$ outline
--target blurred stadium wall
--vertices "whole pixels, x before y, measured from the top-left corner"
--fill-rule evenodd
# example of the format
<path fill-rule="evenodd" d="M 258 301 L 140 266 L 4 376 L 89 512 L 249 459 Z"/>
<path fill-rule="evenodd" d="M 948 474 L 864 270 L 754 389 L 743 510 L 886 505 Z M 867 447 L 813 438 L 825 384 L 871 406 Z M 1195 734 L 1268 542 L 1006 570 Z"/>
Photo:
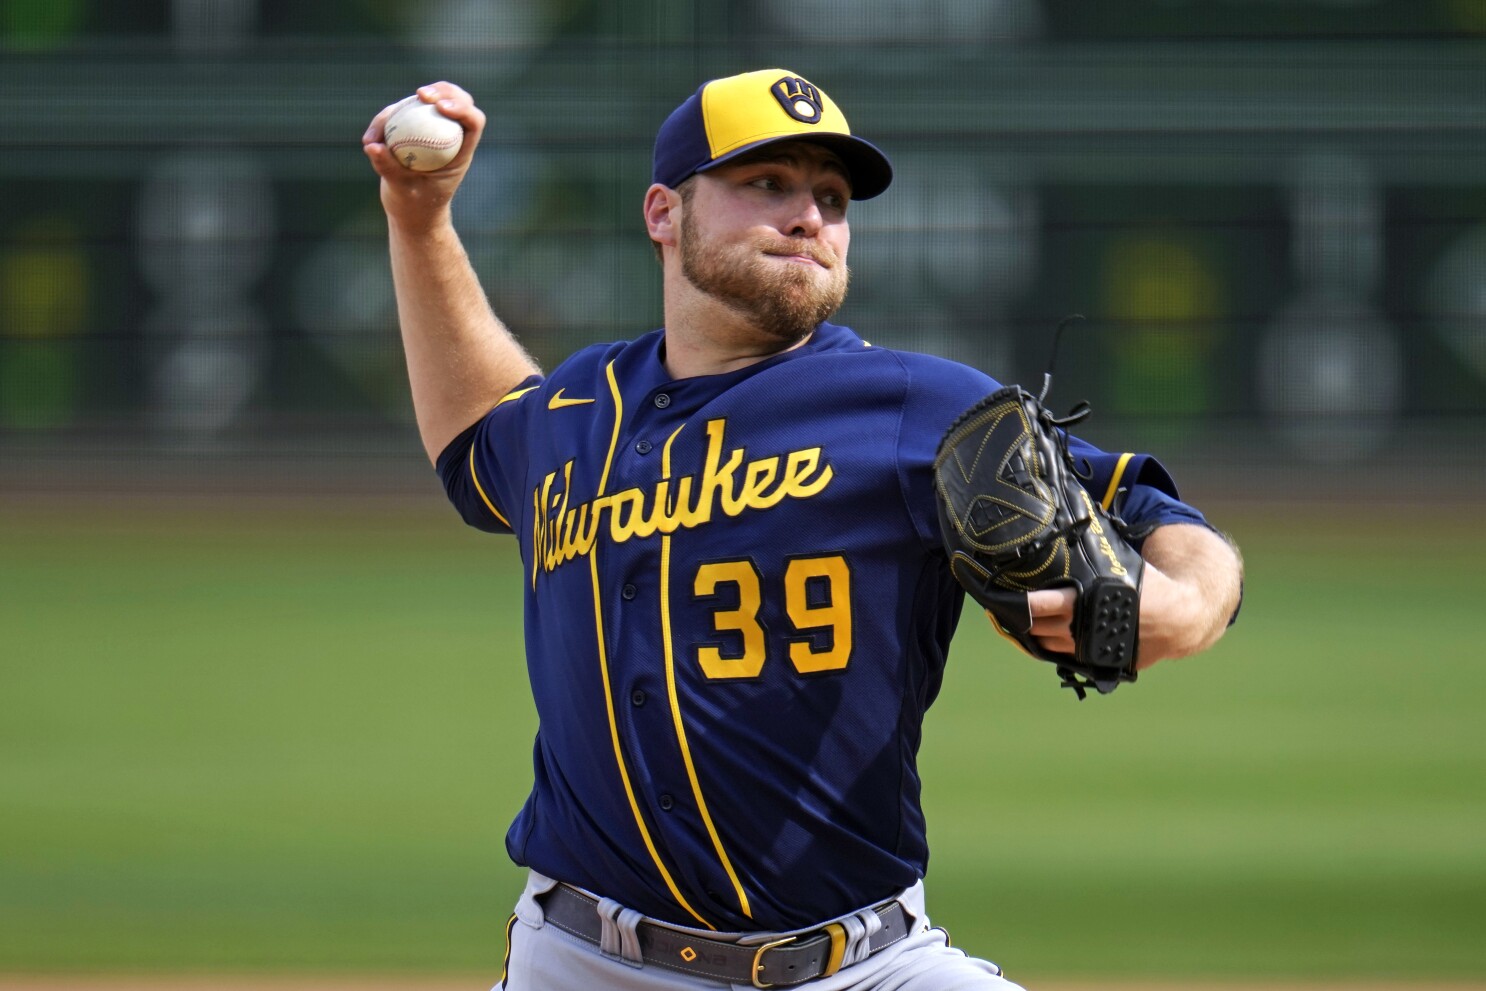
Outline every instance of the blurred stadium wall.
<path fill-rule="evenodd" d="M 1071 311 L 1090 318 L 1064 341 L 1053 405 L 1092 401 L 1091 440 L 1156 450 L 1207 494 L 1477 499 L 1486 469 L 1486 4 L 1478 0 L 667 0 L 142 0 L 4 0 L 0 27 L 0 492 L 434 492 L 411 422 L 374 177 L 359 151 L 359 134 L 374 112 L 431 79 L 454 79 L 474 93 L 493 122 L 456 206 L 457 221 L 495 308 L 548 368 L 583 343 L 633 336 L 659 324 L 658 276 L 639 218 L 654 131 L 669 109 L 705 79 L 759 66 L 785 66 L 822 84 L 894 159 L 899 176 L 889 196 L 853 208 L 855 288 L 841 318 L 873 342 L 941 353 L 978 365 L 1004 381 L 1040 382 L 1054 325 Z"/>

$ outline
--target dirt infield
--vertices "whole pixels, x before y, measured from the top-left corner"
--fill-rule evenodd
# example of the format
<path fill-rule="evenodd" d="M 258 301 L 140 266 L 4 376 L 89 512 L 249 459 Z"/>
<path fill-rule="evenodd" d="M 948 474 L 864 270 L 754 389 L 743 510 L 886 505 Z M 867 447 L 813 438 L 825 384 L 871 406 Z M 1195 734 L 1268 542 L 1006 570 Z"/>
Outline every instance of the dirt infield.
<path fill-rule="evenodd" d="M 139 975 L 120 976 L 0 975 L 0 991 L 488 991 L 493 977 L 479 976 L 462 977 L 444 975 L 422 979 L 410 977 L 293 976 Z M 1486 982 L 1429 982 L 1391 983 L 1362 980 L 1316 983 L 1294 982 L 1258 983 L 1203 979 L 1184 981 L 1137 982 L 1126 979 L 1108 983 L 1027 980 L 1030 991 L 1486 991 Z"/>

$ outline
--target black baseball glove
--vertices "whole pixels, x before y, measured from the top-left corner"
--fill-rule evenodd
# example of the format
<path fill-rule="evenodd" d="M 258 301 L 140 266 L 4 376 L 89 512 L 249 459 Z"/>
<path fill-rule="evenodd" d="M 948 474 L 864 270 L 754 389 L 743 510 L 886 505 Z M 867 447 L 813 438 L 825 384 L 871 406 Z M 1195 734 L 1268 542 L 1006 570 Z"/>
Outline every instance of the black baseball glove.
<path fill-rule="evenodd" d="M 1032 656 L 1054 663 L 1063 684 L 1084 698 L 1087 687 L 1110 693 L 1122 682 L 1135 682 L 1143 560 L 1125 538 L 1125 526 L 1096 504 L 1079 480 L 1089 474 L 1069 455 L 1066 428 L 1089 414 L 1085 403 L 1064 418 L 1055 418 L 1035 396 L 1014 385 L 989 395 L 959 417 L 940 442 L 934 466 L 941 531 L 955 577 L 984 608 L 998 630 Z M 1077 593 L 1072 629 L 1076 652 L 1072 655 L 1047 651 L 1032 636 L 1028 591 L 1071 586 Z"/>

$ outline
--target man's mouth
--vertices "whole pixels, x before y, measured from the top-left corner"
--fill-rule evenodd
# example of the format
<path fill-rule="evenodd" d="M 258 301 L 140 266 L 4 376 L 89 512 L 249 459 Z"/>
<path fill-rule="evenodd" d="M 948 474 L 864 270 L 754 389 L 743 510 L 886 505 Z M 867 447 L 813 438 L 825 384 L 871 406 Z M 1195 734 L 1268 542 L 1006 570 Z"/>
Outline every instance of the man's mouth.
<path fill-rule="evenodd" d="M 788 252 L 766 251 L 765 253 L 773 257 L 797 264 L 815 265 L 827 269 L 832 267 L 829 261 L 812 253 L 802 252 Z"/>

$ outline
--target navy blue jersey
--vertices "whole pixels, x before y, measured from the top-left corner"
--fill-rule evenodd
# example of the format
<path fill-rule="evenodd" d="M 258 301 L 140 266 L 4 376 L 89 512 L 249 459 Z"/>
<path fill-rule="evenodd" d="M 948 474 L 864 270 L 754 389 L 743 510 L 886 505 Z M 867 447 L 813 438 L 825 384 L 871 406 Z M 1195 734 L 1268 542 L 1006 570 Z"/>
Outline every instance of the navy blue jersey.
<path fill-rule="evenodd" d="M 947 567 L 938 532 L 931 468 L 938 441 L 955 417 L 998 385 L 979 371 L 942 359 L 867 345 L 847 328 L 824 323 L 804 346 L 731 373 L 673 380 L 663 366 L 663 333 L 582 350 L 545 378 L 531 377 L 448 447 L 438 462 L 448 493 L 469 524 L 517 535 L 524 562 L 526 660 L 539 720 L 531 795 L 506 836 L 513 860 L 673 923 L 732 931 L 801 928 L 888 897 L 921 877 L 928 861 L 916 758 L 924 713 L 935 698 L 964 596 Z M 1166 471 L 1147 455 L 1108 455 L 1076 440 L 1071 447 L 1093 467 L 1092 493 L 1106 503 L 1127 488 L 1122 512 L 1140 533 L 1165 522 L 1202 522 L 1201 514 L 1181 503 Z"/>

